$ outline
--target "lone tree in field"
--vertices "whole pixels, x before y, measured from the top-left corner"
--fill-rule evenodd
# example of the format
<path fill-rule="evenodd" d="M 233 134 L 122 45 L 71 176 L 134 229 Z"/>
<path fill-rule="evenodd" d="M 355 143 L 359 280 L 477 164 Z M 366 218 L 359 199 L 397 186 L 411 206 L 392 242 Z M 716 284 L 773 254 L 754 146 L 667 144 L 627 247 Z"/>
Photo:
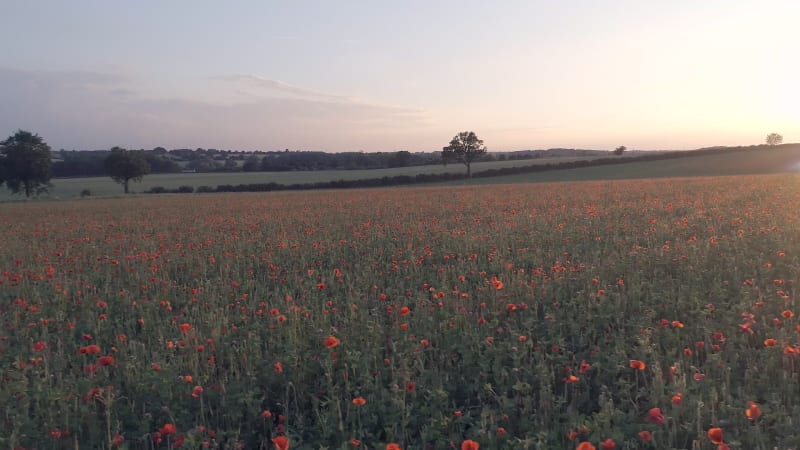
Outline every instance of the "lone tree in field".
<path fill-rule="evenodd" d="M 150 174 L 150 168 L 145 156 L 142 152 L 136 151 L 131 151 L 118 147 L 113 147 L 109 155 L 104 162 L 105 167 L 110 177 L 116 182 L 124 185 L 124 190 L 125 194 L 129 193 L 129 184 L 130 180 L 140 182 L 144 175 Z"/>
<path fill-rule="evenodd" d="M 613 152 L 615 155 L 620 156 L 628 149 L 624 146 L 618 146 Z"/>
<path fill-rule="evenodd" d="M 783 142 L 783 138 L 780 134 L 776 133 L 770 133 L 766 138 L 766 143 L 771 146 L 778 145 L 782 143 Z"/>
<path fill-rule="evenodd" d="M 15 194 L 24 192 L 27 197 L 45 192 L 50 188 L 51 171 L 51 149 L 40 136 L 24 130 L 18 130 L 15 134 L 4 141 L 0 142 L 0 185 L 4 181 L 9 189 Z"/>
<path fill-rule="evenodd" d="M 454 136 L 448 146 L 444 147 L 442 153 L 443 161 L 447 162 L 452 161 L 463 163 L 467 169 L 467 178 L 471 177 L 471 163 L 486 153 L 487 149 L 483 144 L 483 140 L 478 139 L 477 135 L 471 131 L 463 131 Z"/>

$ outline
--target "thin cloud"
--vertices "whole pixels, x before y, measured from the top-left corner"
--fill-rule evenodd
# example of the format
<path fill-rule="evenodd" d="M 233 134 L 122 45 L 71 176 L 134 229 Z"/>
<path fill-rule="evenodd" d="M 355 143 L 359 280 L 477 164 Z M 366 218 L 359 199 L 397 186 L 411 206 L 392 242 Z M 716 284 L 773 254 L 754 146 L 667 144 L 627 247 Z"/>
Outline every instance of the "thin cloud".
<path fill-rule="evenodd" d="M 244 87 L 249 87 L 258 89 L 262 92 L 277 94 L 281 94 L 306 98 L 318 99 L 334 101 L 353 101 L 351 97 L 329 94 L 316 91 L 296 86 L 282 81 L 254 75 L 236 74 L 215 77 L 216 79 L 237 84 Z"/>
<path fill-rule="evenodd" d="M 10 133 L 20 127 L 41 134 L 53 148 L 96 149 L 118 145 L 130 148 L 179 147 L 198 147 L 232 149 L 313 149 L 335 151 L 364 150 L 426 149 L 425 142 L 436 134 L 426 112 L 414 109 L 363 103 L 286 84 L 255 80 L 272 89 L 289 94 L 255 97 L 237 101 L 206 101 L 189 98 L 167 98 L 149 93 L 133 80 L 121 76 L 84 72 L 53 72 L 25 71 L 0 68 L 0 133 Z M 223 98 L 235 95 L 240 82 L 216 93 Z"/>

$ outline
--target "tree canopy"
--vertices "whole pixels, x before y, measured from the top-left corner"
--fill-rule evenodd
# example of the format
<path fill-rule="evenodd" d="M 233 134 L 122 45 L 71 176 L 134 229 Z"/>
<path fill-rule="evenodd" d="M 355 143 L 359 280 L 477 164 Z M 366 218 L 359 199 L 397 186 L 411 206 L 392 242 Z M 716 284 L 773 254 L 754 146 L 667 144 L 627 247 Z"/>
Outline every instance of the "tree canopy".
<path fill-rule="evenodd" d="M 0 184 L 4 181 L 9 189 L 15 194 L 25 193 L 26 197 L 46 192 L 50 186 L 51 172 L 51 150 L 41 137 L 28 131 L 18 130 L 15 134 L 0 143 Z"/>
<path fill-rule="evenodd" d="M 474 132 L 470 131 L 463 131 L 453 137 L 448 146 L 444 147 L 442 153 L 442 157 L 445 162 L 452 161 L 463 163 L 467 169 L 467 177 L 471 177 L 471 163 L 481 157 L 487 152 L 487 148 L 483 145 L 484 141 L 478 138 Z"/>
<path fill-rule="evenodd" d="M 113 147 L 111 152 L 105 160 L 105 167 L 111 178 L 116 182 L 124 185 L 124 192 L 129 194 L 129 183 L 131 180 L 140 182 L 144 175 L 150 174 L 150 167 L 144 154 L 139 151 L 130 151 L 120 147 Z"/>
<path fill-rule="evenodd" d="M 766 138 L 766 143 L 771 146 L 778 145 L 782 143 L 783 142 L 783 138 L 780 134 L 776 133 L 770 133 Z"/>

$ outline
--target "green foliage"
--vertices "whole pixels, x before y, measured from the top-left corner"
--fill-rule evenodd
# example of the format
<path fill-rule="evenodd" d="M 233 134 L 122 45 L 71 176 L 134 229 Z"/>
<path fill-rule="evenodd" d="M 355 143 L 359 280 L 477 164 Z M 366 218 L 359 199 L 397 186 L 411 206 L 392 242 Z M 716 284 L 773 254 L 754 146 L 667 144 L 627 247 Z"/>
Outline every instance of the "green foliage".
<path fill-rule="evenodd" d="M 473 131 L 462 131 L 453 137 L 448 146 L 444 147 L 442 151 L 442 157 L 445 162 L 454 161 L 462 163 L 467 167 L 467 177 L 471 177 L 471 164 L 486 153 L 487 150 L 482 139 L 481 141 Z"/>
<path fill-rule="evenodd" d="M 50 185 L 51 173 L 51 152 L 49 147 L 40 136 L 24 130 L 20 130 L 0 143 L 0 185 L 4 181 L 8 188 L 15 194 L 23 193 L 28 197 L 47 192 Z"/>
<path fill-rule="evenodd" d="M 105 168 L 112 179 L 116 182 L 124 185 L 124 192 L 129 194 L 129 181 L 141 181 L 143 177 L 150 172 L 150 167 L 146 158 L 142 152 L 135 151 L 131 151 L 115 146 L 105 160 Z"/>
<path fill-rule="evenodd" d="M 712 449 L 706 430 L 721 425 L 731 448 L 791 448 L 799 441 L 796 422 L 800 402 L 796 298 L 793 289 L 800 280 L 800 221 L 791 205 L 800 202 L 796 175 L 751 177 L 473 187 L 198 196 L 9 204 L 0 209 L 0 221 L 9 224 L 0 238 L 0 271 L 5 302 L 0 320 L 0 444 L 5 448 L 110 448 L 118 434 L 129 448 L 167 449 L 183 438 L 185 448 L 269 448 L 277 434 L 288 436 L 292 448 L 352 448 L 351 439 L 361 440 L 361 448 L 382 448 L 395 441 L 404 449 L 443 448 L 474 438 L 482 449 L 575 449 L 581 439 L 597 444 L 611 437 L 619 448 Z M 748 401 L 757 402 L 764 417 L 747 418 Z M 654 444 L 640 444 L 640 431 L 652 432 Z M 158 435 L 165 424 L 175 424 L 177 433 Z M 653 407 L 663 412 L 663 424 L 650 418 Z M 643 371 L 631 367 L 631 359 L 644 361 Z M 339 339 L 327 349 L 328 336 Z"/>
<path fill-rule="evenodd" d="M 770 133 L 766 138 L 766 144 L 772 146 L 781 144 L 783 141 L 783 136 L 777 133 Z"/>

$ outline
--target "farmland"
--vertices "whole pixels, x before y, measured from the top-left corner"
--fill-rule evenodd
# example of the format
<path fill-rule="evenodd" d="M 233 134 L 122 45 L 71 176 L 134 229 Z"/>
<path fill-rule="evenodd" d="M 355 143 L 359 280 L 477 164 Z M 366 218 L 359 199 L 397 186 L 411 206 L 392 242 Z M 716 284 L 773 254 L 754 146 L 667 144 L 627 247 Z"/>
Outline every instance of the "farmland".
<path fill-rule="evenodd" d="M 584 441 L 603 449 L 716 449 L 723 441 L 733 449 L 794 448 L 800 440 L 795 418 L 800 414 L 800 342 L 796 286 L 800 270 L 800 175 L 776 175 L 363 190 L 172 196 L 84 201 L 5 203 L 0 210 L 0 275 L 0 446 L 7 448 L 270 448 L 280 435 L 295 449 L 376 449 L 395 442 L 404 449 L 442 449 L 472 438 L 484 449 L 575 449 Z"/>
<path fill-rule="evenodd" d="M 432 182 L 437 185 L 465 185 L 571 181 L 661 178 L 688 176 L 716 176 L 791 173 L 800 171 L 800 144 L 789 144 L 772 147 L 731 148 L 715 153 L 689 151 L 670 159 L 652 160 L 621 159 L 619 163 L 568 169 L 545 170 L 519 174 L 482 176 L 481 172 L 514 168 L 543 166 L 594 160 L 599 157 L 548 157 L 520 160 L 478 162 L 473 164 L 473 172 L 477 174 L 476 178 Z M 158 186 L 173 191 L 184 185 L 196 189 L 204 186 L 213 189 L 220 185 L 231 185 L 275 183 L 279 185 L 308 184 L 339 181 L 372 180 L 388 177 L 447 174 L 464 174 L 463 164 L 448 164 L 365 170 L 330 170 L 275 172 L 225 172 L 160 174 L 146 175 L 141 183 L 130 183 L 134 191 L 143 192 Z M 56 199 L 71 199 L 81 197 L 83 191 L 88 191 L 91 197 L 120 197 L 123 188 L 109 177 L 53 178 L 51 190 L 43 198 Z M 21 199 L 3 188 L 0 192 L 0 201 Z M 640 151 L 634 158 L 654 156 Z"/>
<path fill-rule="evenodd" d="M 237 172 L 229 173 L 221 172 L 199 173 L 159 174 L 145 176 L 141 183 L 131 183 L 131 189 L 137 192 L 146 191 L 155 186 L 159 186 L 169 189 L 175 189 L 181 186 L 190 186 L 196 189 L 201 186 L 215 187 L 221 184 L 266 183 L 291 184 L 305 184 L 329 181 L 388 177 L 406 175 L 453 173 L 464 173 L 464 165 L 460 164 L 416 166 L 387 169 L 357 170 L 332 170 L 277 172 Z M 82 177 L 52 179 L 53 187 L 47 195 L 52 198 L 68 199 L 80 197 L 83 190 L 89 190 L 92 196 L 121 196 L 123 191 L 121 186 L 108 177 Z M 555 163 L 585 159 L 596 159 L 593 157 L 546 157 L 526 160 L 478 162 L 473 164 L 473 170 L 485 170 L 519 166 Z M 0 200 L 7 200 L 16 198 L 3 188 L 0 192 Z"/>

